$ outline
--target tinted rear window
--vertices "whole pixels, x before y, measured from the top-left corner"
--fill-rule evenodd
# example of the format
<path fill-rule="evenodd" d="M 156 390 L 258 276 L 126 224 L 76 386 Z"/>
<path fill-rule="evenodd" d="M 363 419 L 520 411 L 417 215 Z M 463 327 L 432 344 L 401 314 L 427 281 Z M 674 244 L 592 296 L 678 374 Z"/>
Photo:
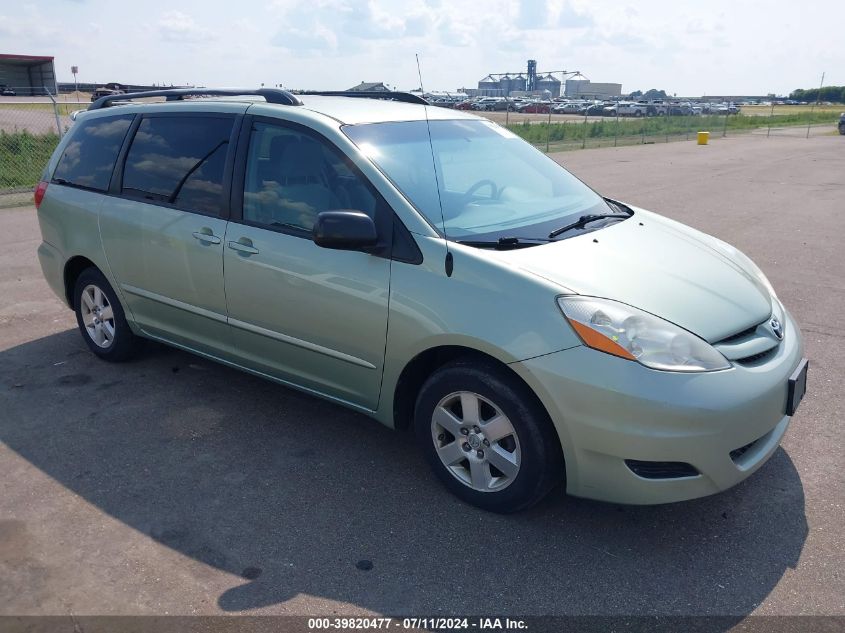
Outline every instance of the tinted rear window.
<path fill-rule="evenodd" d="M 112 117 L 102 117 L 87 121 L 82 119 L 73 126 L 72 137 L 65 149 L 53 175 L 54 181 L 62 181 L 67 184 L 103 191 L 108 189 L 111 176 L 117 156 L 134 115 L 124 115 Z"/>
<path fill-rule="evenodd" d="M 214 215 L 219 214 L 223 205 L 224 168 L 233 124 L 233 117 L 215 117 L 157 116 L 143 119 L 127 154 L 122 185 L 124 194 L 154 202 L 173 204 L 183 209 Z"/>

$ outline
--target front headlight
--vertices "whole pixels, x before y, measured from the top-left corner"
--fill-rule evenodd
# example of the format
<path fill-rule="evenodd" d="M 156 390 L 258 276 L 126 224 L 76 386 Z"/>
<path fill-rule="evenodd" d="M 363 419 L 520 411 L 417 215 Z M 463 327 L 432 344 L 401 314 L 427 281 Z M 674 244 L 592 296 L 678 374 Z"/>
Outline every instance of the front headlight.
<path fill-rule="evenodd" d="M 563 296 L 558 298 L 558 303 L 565 316 L 584 343 L 588 347 L 630 360 L 634 360 L 650 368 L 669 371 L 688 372 L 712 371 L 731 368 L 729 362 L 707 342 L 687 331 L 671 323 L 648 313 L 615 301 L 581 296 Z"/>

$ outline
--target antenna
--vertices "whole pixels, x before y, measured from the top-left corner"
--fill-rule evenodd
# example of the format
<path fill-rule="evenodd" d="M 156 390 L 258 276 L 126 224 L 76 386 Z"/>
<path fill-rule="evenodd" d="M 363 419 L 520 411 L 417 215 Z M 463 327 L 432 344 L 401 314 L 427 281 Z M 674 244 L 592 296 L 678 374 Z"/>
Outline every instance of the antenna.
<path fill-rule="evenodd" d="M 418 75 L 420 83 L 420 90 L 421 94 L 425 94 L 421 73 L 420 67 L 419 58 L 418 54 L 415 53 L 416 63 L 418 71 Z"/>
<path fill-rule="evenodd" d="M 441 221 L 446 251 L 445 262 L 445 270 L 447 277 L 451 277 L 453 269 L 453 257 L 449 247 L 449 243 L 445 225 L 445 216 L 443 212 L 443 206 L 440 191 L 439 174 L 438 176 L 437 166 L 431 133 L 430 123 L 428 115 L 428 105 L 424 105 L 425 111 L 427 129 L 431 153 L 436 187 L 437 185 L 438 201 L 441 212 Z M 419 55 L 415 53 L 416 62 L 419 76 L 421 93 L 425 95 L 421 73 L 419 59 Z"/>

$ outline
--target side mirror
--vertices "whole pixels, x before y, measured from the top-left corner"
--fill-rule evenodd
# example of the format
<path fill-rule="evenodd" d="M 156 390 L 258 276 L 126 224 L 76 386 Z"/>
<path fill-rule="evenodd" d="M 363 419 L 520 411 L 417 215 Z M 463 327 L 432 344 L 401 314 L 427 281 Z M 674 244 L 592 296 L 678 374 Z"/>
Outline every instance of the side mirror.
<path fill-rule="evenodd" d="M 373 219 L 363 212 L 351 210 L 337 210 L 319 213 L 312 232 L 312 238 L 315 244 L 321 247 L 340 250 L 357 250 L 375 246 L 379 240 Z"/>

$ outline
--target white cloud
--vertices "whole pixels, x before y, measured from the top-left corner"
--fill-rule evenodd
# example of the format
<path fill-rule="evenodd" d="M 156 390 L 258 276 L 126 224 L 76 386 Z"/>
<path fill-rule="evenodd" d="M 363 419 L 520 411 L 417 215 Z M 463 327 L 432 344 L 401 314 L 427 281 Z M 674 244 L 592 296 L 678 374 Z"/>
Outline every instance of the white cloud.
<path fill-rule="evenodd" d="M 530 30 L 546 30 L 560 28 L 566 29 L 571 28 L 585 28 L 593 25 L 594 21 L 591 15 L 584 10 L 580 10 L 572 6 L 570 2 L 565 1 L 533 0 L 519 0 L 517 10 L 516 25 L 523 29 Z"/>
<path fill-rule="evenodd" d="M 205 40 L 215 39 L 216 35 L 213 31 L 197 24 L 192 17 L 180 11 L 173 10 L 165 12 L 158 21 L 156 27 L 162 40 L 175 43 L 186 42 L 199 42 Z"/>
<path fill-rule="evenodd" d="M 611 3 L 588 0 L 254 0 L 205 5 L 196 0 L 145 0 L 146 23 L 134 21 L 131 8 L 124 3 L 72 2 L 57 0 L 26 0 L 13 8 L 6 1 L 0 10 L 0 40 L 6 51 L 55 56 L 60 81 L 71 81 L 70 65 L 80 66 L 79 80 L 220 85 L 284 84 L 291 87 L 346 88 L 365 78 L 409 89 L 418 83 L 413 53 L 419 53 L 427 89 L 473 86 L 484 74 L 524 69 L 526 58 L 537 59 L 540 70 L 577 69 L 595 81 L 619 81 L 625 89 L 655 87 L 685 95 L 783 92 L 816 85 L 822 70 L 827 71 L 826 83 L 845 85 L 845 48 L 836 44 L 841 38 L 841 19 L 817 19 L 806 12 L 796 12 L 788 0 L 770 0 L 766 10 L 734 0 L 617 0 Z M 813 15 L 842 16 L 841 0 L 817 0 Z M 766 20 L 766 16 L 791 15 L 789 20 Z"/>
<path fill-rule="evenodd" d="M 563 3 L 559 11 L 557 19 L 557 25 L 562 28 L 583 28 L 592 27 L 595 22 L 592 15 L 583 10 L 579 10 L 568 3 Z"/>

